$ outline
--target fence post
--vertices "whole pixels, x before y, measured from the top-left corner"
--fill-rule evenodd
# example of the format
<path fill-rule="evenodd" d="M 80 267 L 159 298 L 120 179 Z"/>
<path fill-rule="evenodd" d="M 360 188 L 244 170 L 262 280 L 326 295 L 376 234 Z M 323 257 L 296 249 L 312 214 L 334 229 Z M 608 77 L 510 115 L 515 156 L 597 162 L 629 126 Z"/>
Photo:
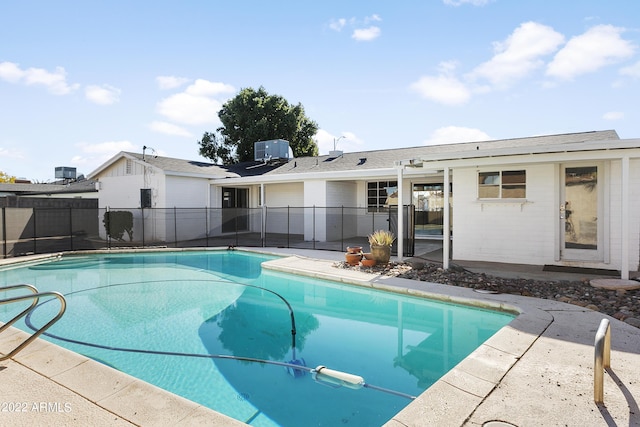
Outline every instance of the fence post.
<path fill-rule="evenodd" d="M 261 233 L 262 247 L 266 247 L 266 227 L 267 209 L 266 205 L 263 204 L 261 208 Z"/>
<path fill-rule="evenodd" d="M 312 235 L 313 247 L 314 251 L 316 248 L 316 237 L 315 233 L 316 229 L 316 207 L 317 206 L 313 205 L 313 231 Z"/>
<path fill-rule="evenodd" d="M 33 250 L 34 254 L 37 254 L 37 228 L 36 221 L 37 223 L 36 212 L 36 207 L 32 208 L 33 218 Z"/>
<path fill-rule="evenodd" d="M 73 251 L 74 250 L 73 243 L 73 219 L 72 221 L 73 210 L 71 206 L 69 206 L 69 228 L 70 246 L 70 250 Z"/>
<path fill-rule="evenodd" d="M 174 243 L 176 248 L 178 247 L 177 230 L 177 210 L 175 205 L 173 209 L 174 211 Z"/>
<path fill-rule="evenodd" d="M 341 248 L 344 248 L 344 205 L 342 205 L 341 208 Z"/>
<path fill-rule="evenodd" d="M 142 248 L 146 247 L 145 246 L 145 224 L 144 211 L 144 207 L 141 207 L 141 211 L 142 229 Z"/>
<path fill-rule="evenodd" d="M 290 248 L 290 207 L 288 204 L 287 209 L 287 248 Z"/>
<path fill-rule="evenodd" d="M 3 257 L 6 258 L 7 256 L 7 246 L 6 225 L 6 207 L 2 207 L 2 225 L 3 245 Z"/>
<path fill-rule="evenodd" d="M 209 207 L 205 207 L 205 223 L 206 231 L 205 229 L 206 241 L 206 247 L 209 247 Z"/>

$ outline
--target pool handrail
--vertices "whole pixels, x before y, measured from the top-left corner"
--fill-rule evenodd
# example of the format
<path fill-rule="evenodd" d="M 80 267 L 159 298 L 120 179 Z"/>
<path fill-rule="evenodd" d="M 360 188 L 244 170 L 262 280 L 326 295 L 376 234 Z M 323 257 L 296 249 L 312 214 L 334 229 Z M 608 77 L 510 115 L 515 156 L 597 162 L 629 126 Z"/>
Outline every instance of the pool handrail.
<path fill-rule="evenodd" d="M 594 347 L 595 347 L 594 364 L 594 400 L 596 404 L 600 404 L 604 403 L 604 370 L 610 368 L 611 336 L 611 329 L 609 319 L 602 319 L 599 327 L 596 333 Z"/>
<path fill-rule="evenodd" d="M 38 329 L 30 336 L 8 353 L 0 357 L 0 362 L 12 357 L 22 350 L 40 336 L 46 330 L 60 319 L 66 310 L 66 301 L 63 295 L 58 292 L 53 291 L 39 292 L 33 285 L 27 284 L 21 284 L 3 287 L 0 287 L 0 292 L 21 289 L 27 289 L 33 293 L 2 299 L 0 299 L 0 305 L 30 300 L 32 300 L 31 305 L 0 327 L 0 334 L 7 329 L 18 320 L 32 312 L 37 308 L 40 297 L 51 296 L 57 298 L 60 302 L 60 308 L 58 314 L 51 319 L 48 323 Z"/>

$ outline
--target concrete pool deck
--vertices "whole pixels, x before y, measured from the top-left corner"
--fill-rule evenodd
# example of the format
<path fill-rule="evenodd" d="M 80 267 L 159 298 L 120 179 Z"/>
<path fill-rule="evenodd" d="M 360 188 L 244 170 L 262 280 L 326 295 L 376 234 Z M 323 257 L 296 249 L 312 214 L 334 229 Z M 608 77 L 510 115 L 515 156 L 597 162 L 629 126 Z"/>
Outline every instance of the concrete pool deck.
<path fill-rule="evenodd" d="M 264 263 L 266 268 L 398 292 L 519 312 L 519 316 L 487 341 L 387 423 L 389 427 L 414 426 L 587 426 L 640 426 L 640 329 L 588 309 L 553 301 L 503 294 L 481 294 L 469 289 L 332 268 L 332 263 L 342 257 L 342 253 L 272 249 L 262 251 L 292 256 Z M 106 425 L 197 425 L 230 426 L 244 424 L 43 340 L 38 340 L 12 358 L 0 363 L 0 425 L 26 426 L 43 425 Z M 595 405 L 593 392 L 594 336 L 603 317 L 611 321 L 611 368 L 604 375 L 604 405 Z M 16 329 L 11 329 L 0 336 L 0 354 L 6 354 L 27 335 Z"/>

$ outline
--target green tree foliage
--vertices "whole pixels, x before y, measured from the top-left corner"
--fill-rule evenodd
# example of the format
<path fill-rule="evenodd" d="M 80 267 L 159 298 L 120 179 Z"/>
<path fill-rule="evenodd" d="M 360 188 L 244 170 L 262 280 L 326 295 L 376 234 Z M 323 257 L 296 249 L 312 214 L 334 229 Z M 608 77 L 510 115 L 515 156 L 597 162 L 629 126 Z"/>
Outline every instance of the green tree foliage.
<path fill-rule="evenodd" d="M 17 177 L 11 176 L 2 171 L 0 171 L 0 183 L 14 183 L 16 178 Z"/>
<path fill-rule="evenodd" d="M 264 88 L 260 87 L 257 91 L 251 88 L 242 89 L 236 96 L 224 104 L 218 115 L 223 125 L 215 133 L 205 132 L 201 141 L 199 141 L 201 155 L 214 161 L 226 164 L 254 160 L 254 142 L 259 141 L 278 139 L 283 139 L 288 141 L 295 157 L 313 156 L 318 155 L 318 147 L 312 138 L 318 130 L 318 124 L 306 117 L 302 104 L 292 106 L 280 95 L 269 95 Z"/>

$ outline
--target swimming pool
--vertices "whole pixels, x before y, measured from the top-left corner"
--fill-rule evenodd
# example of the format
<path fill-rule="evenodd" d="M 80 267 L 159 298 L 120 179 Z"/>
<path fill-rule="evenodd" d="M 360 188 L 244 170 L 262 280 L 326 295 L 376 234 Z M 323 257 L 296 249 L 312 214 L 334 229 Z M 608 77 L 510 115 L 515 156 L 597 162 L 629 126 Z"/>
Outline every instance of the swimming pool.
<path fill-rule="evenodd" d="M 252 425 L 380 425 L 411 401 L 402 395 L 418 395 L 511 319 L 511 315 L 262 270 L 259 264 L 274 257 L 234 251 L 209 251 L 201 252 L 155 253 L 64 257 L 59 260 L 0 272 L 0 286 L 28 282 L 43 290 L 59 290 L 68 300 L 67 314 L 49 332 L 62 338 L 111 348 L 106 349 L 50 338 L 56 343 Z M 320 365 L 361 376 L 370 384 L 401 395 L 366 387 L 355 390 L 314 381 L 311 373 L 302 374 L 286 367 L 235 359 L 194 357 L 207 354 L 236 356 L 280 362 L 303 361 L 312 369 Z M 58 307 L 53 303 L 41 306 L 28 321 L 37 326 L 44 323 Z M 292 352 L 292 312 L 295 316 L 295 356 Z"/>

